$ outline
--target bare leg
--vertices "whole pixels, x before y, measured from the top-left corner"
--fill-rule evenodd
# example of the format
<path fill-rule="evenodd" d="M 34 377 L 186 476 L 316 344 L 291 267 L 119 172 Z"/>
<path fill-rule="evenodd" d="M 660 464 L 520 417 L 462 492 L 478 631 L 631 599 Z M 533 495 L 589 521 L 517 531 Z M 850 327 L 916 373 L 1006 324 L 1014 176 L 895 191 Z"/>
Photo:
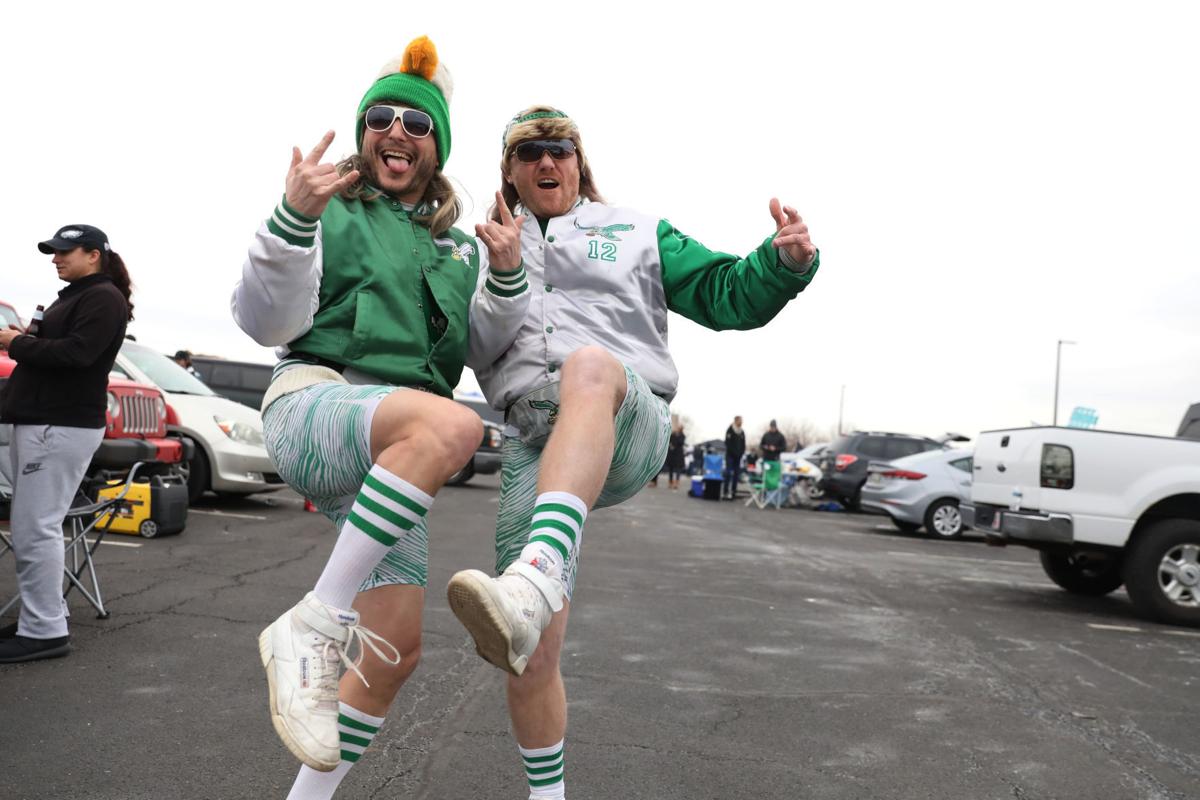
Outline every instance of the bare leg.
<path fill-rule="evenodd" d="M 352 607 L 360 613 L 360 624 L 383 637 L 400 652 L 401 662 L 394 666 L 380 659 L 369 648 L 365 650 L 360 668 L 370 687 L 366 685 L 350 670 L 341 679 L 339 685 L 339 699 L 354 708 L 373 716 L 384 717 L 402 684 L 411 676 L 419 661 L 421 645 L 421 619 L 425 591 L 423 587 L 411 585 L 390 585 L 375 588 L 358 594 Z"/>
<path fill-rule="evenodd" d="M 372 461 L 432 495 L 473 456 L 482 439 L 482 423 L 474 412 L 464 406 L 442 397 L 419 391 L 394 391 L 381 400 L 372 418 L 371 435 Z"/>
<path fill-rule="evenodd" d="M 564 363 L 560 392 L 559 418 L 544 450 L 538 481 L 538 492 L 557 491 L 568 492 L 579 497 L 590 509 L 598 498 L 611 465 L 615 444 L 615 416 L 626 396 L 627 382 L 624 367 L 603 348 L 588 346 L 572 353 Z"/>
<path fill-rule="evenodd" d="M 564 603 L 564 607 L 543 632 L 537 649 L 520 677 L 509 675 L 507 683 L 508 705 L 515 737 L 519 745 L 529 749 L 554 745 L 565 738 L 567 718 L 567 707 L 565 691 L 560 670 L 560 655 L 565 635 L 570 603 Z"/>

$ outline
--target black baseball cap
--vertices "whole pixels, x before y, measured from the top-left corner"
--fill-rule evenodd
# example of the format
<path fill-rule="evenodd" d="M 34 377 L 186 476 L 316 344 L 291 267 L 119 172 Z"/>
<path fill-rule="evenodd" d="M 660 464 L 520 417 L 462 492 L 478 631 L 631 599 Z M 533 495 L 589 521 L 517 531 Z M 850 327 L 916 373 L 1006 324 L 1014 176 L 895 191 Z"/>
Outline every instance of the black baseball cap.
<path fill-rule="evenodd" d="M 38 249 L 45 254 L 51 254 L 57 251 L 69 251 L 81 246 L 88 250 L 95 250 L 110 251 L 107 235 L 97 227 L 83 224 L 66 225 L 59 229 L 52 238 L 38 243 Z"/>

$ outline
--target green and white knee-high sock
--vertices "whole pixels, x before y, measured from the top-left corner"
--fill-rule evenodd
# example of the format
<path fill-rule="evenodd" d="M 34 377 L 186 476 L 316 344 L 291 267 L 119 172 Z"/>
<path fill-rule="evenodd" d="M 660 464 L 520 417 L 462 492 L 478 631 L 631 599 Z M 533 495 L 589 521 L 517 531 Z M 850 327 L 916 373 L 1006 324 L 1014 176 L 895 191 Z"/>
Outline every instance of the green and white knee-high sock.
<path fill-rule="evenodd" d="M 368 473 L 348 517 L 341 530 L 333 551 L 313 591 L 322 602 L 340 609 L 349 609 L 362 583 L 397 540 L 421 521 L 432 504 L 433 497 L 376 463 Z"/>
<path fill-rule="evenodd" d="M 581 499 L 571 493 L 554 491 L 541 493 L 536 500 L 528 543 L 521 552 L 520 560 L 531 564 L 548 576 L 561 578 L 569 561 L 581 542 L 583 525 L 587 515 L 587 506 Z"/>
<path fill-rule="evenodd" d="M 549 747 L 528 749 L 518 746 L 524 765 L 531 797 L 540 800 L 565 800 L 564 753 L 564 739 L 559 742 Z"/>
<path fill-rule="evenodd" d="M 302 767 L 286 800 L 331 800 L 344 777 L 374 738 L 384 719 L 366 714 L 344 703 L 339 703 L 338 727 L 341 740 L 341 759 L 334 771 L 322 772 L 306 766 Z"/>

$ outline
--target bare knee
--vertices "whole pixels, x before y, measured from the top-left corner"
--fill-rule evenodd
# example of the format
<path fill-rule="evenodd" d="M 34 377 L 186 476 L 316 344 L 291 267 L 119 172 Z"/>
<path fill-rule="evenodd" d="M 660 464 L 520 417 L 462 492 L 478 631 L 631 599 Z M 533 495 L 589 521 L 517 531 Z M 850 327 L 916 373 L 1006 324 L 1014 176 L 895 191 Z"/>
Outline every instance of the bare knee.
<path fill-rule="evenodd" d="M 469 461 L 482 441 L 483 427 L 480 418 L 468 407 L 444 398 L 430 396 L 417 398 L 410 395 L 402 398 L 403 406 L 399 403 L 377 412 L 372 432 L 373 454 L 377 460 L 382 460 L 385 452 L 417 454 L 422 462 L 441 466 L 442 480 L 450 477 Z"/>
<path fill-rule="evenodd" d="M 571 353 L 563 363 L 561 391 L 565 402 L 569 395 L 608 396 L 615 400 L 615 408 L 624 398 L 627 383 L 624 369 L 620 362 L 602 347 L 592 345 L 581 348 Z"/>

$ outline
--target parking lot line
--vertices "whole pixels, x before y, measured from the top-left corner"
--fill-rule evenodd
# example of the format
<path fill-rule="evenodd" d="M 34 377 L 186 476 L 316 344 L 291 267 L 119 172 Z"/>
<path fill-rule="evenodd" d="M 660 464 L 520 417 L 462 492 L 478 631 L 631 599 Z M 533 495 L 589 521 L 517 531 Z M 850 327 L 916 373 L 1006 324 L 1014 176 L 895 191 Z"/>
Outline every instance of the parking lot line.
<path fill-rule="evenodd" d="M 232 513 L 213 510 L 207 510 L 190 508 L 188 513 L 193 513 L 221 517 L 264 521 L 268 519 L 264 516 L 245 514 Z"/>
<path fill-rule="evenodd" d="M 135 542 L 114 541 L 106 538 L 100 542 L 103 545 L 107 545 L 125 547 L 139 548 L 143 546 L 143 543 Z M 88 540 L 89 545 L 94 544 L 94 539 L 90 539 Z"/>
<path fill-rule="evenodd" d="M 996 578 L 988 578 L 968 576 L 961 576 L 960 580 L 969 582 L 984 583 L 1024 588 L 1043 589 L 1050 589 L 1057 588 L 1054 583 L 1048 582 L 1042 583 L 1036 582 L 1012 580 Z"/>
<path fill-rule="evenodd" d="M 1021 562 L 1002 560 L 987 559 L 971 557 L 946 555 L 941 555 L 926 553 L 913 553 L 901 551 L 889 551 L 888 555 L 918 558 L 935 558 L 947 560 L 965 561 L 969 562 L 996 565 L 1008 565 L 1028 567 L 1038 565 L 1032 562 Z"/>
<path fill-rule="evenodd" d="M 1200 638 L 1200 632 L 1196 631 L 1180 630 L 1148 630 L 1140 627 L 1132 626 L 1099 624 L 1097 623 L 1086 623 L 1088 627 L 1099 630 L 1136 633 L 1161 633 L 1166 635 L 1196 638 Z"/>
<path fill-rule="evenodd" d="M 1143 628 L 1132 626 L 1112 625 L 1092 623 L 1087 623 L 1088 627 L 1099 630 L 1106 630 L 1124 632 L 1133 632 L 1138 633 L 1143 632 Z"/>

